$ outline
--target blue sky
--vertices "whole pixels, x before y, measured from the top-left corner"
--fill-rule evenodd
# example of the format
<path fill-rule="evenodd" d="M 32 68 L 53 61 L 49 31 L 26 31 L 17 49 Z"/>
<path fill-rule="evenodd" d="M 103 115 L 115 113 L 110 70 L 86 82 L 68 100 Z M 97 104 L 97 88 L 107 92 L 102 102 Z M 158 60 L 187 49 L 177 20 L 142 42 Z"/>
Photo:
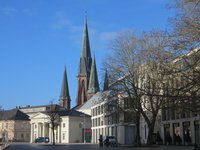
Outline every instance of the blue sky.
<path fill-rule="evenodd" d="M 92 54 L 96 56 L 96 61 L 98 69 L 99 79 L 100 84 L 102 84 L 102 74 L 101 66 L 103 59 L 107 54 L 110 41 L 120 32 L 128 30 L 132 30 L 139 34 L 143 31 L 148 31 L 154 29 L 167 29 L 169 25 L 168 18 L 173 16 L 173 12 L 166 9 L 167 0 L 0 0 L 0 104 L 3 109 L 9 109 L 17 106 L 36 105 L 44 105 L 48 104 L 53 100 L 56 104 L 59 98 L 64 68 L 66 64 L 70 94 L 72 101 L 71 106 L 75 105 L 77 82 L 76 78 L 77 74 L 82 42 L 84 18 L 85 16 L 85 10 L 87 10 L 87 15 L 91 50 Z"/>

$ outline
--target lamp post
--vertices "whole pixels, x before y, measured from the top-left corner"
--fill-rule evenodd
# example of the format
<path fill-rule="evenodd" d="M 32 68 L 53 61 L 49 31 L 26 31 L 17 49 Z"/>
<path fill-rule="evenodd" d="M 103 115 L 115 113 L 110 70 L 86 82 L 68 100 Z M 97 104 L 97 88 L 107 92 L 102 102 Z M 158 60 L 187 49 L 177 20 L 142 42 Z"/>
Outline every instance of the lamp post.
<path fill-rule="evenodd" d="M 85 138 L 85 114 L 81 115 L 83 118 L 84 116 L 83 121 L 83 139 L 84 145 L 86 143 Z"/>
<path fill-rule="evenodd" d="M 86 143 L 85 138 L 85 113 L 84 116 L 84 145 Z"/>

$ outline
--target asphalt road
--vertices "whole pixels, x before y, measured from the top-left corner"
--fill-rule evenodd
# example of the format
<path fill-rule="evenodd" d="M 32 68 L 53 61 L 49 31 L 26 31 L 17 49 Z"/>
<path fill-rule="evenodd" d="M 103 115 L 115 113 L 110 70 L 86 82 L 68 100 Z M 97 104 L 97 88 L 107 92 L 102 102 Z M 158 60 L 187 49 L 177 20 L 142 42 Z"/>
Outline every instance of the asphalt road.
<path fill-rule="evenodd" d="M 96 144 L 76 144 L 58 145 L 54 146 L 47 144 L 12 144 L 5 150 L 95 150 L 122 150 L 120 149 L 125 150 L 193 150 L 193 147 L 189 146 L 169 146 L 151 147 L 138 147 L 140 148 L 134 147 L 103 147 L 103 148 Z"/>
<path fill-rule="evenodd" d="M 102 148 L 98 147 L 100 146 L 96 144 L 73 144 L 61 145 L 61 144 L 53 146 L 48 144 L 12 144 L 7 148 L 5 149 L 8 150 L 95 150 L 93 149 L 98 150 L 98 149 L 101 150 L 106 148 L 107 147 Z M 113 149 L 114 148 L 109 148 L 109 150 Z M 114 149 L 116 149 L 115 147 Z"/>

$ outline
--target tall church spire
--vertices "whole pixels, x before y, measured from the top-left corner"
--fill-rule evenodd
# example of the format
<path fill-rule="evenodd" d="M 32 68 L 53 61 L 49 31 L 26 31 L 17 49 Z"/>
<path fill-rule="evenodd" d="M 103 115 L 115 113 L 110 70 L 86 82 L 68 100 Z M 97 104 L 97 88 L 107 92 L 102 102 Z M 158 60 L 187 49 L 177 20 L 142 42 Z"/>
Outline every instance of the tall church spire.
<path fill-rule="evenodd" d="M 86 16 L 84 24 L 83 39 L 81 53 L 79 65 L 78 72 L 78 77 L 77 75 L 78 81 L 77 94 L 76 101 L 76 105 L 80 105 L 87 101 L 87 93 L 89 81 L 91 68 L 92 61 L 90 49 L 89 36 L 88 31 L 87 18 Z"/>
<path fill-rule="evenodd" d="M 96 65 L 95 56 L 92 62 L 91 71 L 89 83 L 88 93 L 90 96 L 88 97 L 90 97 L 95 94 L 95 93 L 99 91 L 99 85 L 97 73 Z"/>
<path fill-rule="evenodd" d="M 60 106 L 67 108 L 65 109 L 70 109 L 70 100 L 71 102 L 69 94 L 68 82 L 67 78 L 66 65 L 64 69 L 64 73 L 63 77 L 61 90 L 59 102 L 60 104 Z"/>
<path fill-rule="evenodd" d="M 90 45 L 88 32 L 87 21 L 87 16 L 85 19 L 84 28 L 83 35 L 82 48 L 80 60 L 79 69 L 79 74 L 85 75 L 86 73 L 89 77 L 91 65 L 92 61 L 90 49 Z"/>

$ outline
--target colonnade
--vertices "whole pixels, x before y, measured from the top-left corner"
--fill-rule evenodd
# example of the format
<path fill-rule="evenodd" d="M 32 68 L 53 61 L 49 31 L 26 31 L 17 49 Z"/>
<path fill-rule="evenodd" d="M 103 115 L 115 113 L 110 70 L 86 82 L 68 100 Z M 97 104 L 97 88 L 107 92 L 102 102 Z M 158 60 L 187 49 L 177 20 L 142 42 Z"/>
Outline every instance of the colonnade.
<path fill-rule="evenodd" d="M 41 137 L 48 137 L 51 143 L 53 140 L 53 138 L 52 129 L 49 123 L 45 122 L 38 122 L 36 123 L 32 123 L 31 126 L 31 143 L 34 143 L 36 138 Z M 57 143 L 61 143 L 61 133 L 60 126 L 56 126 L 58 127 L 55 127 L 54 134 L 55 132 L 55 142 Z"/>

